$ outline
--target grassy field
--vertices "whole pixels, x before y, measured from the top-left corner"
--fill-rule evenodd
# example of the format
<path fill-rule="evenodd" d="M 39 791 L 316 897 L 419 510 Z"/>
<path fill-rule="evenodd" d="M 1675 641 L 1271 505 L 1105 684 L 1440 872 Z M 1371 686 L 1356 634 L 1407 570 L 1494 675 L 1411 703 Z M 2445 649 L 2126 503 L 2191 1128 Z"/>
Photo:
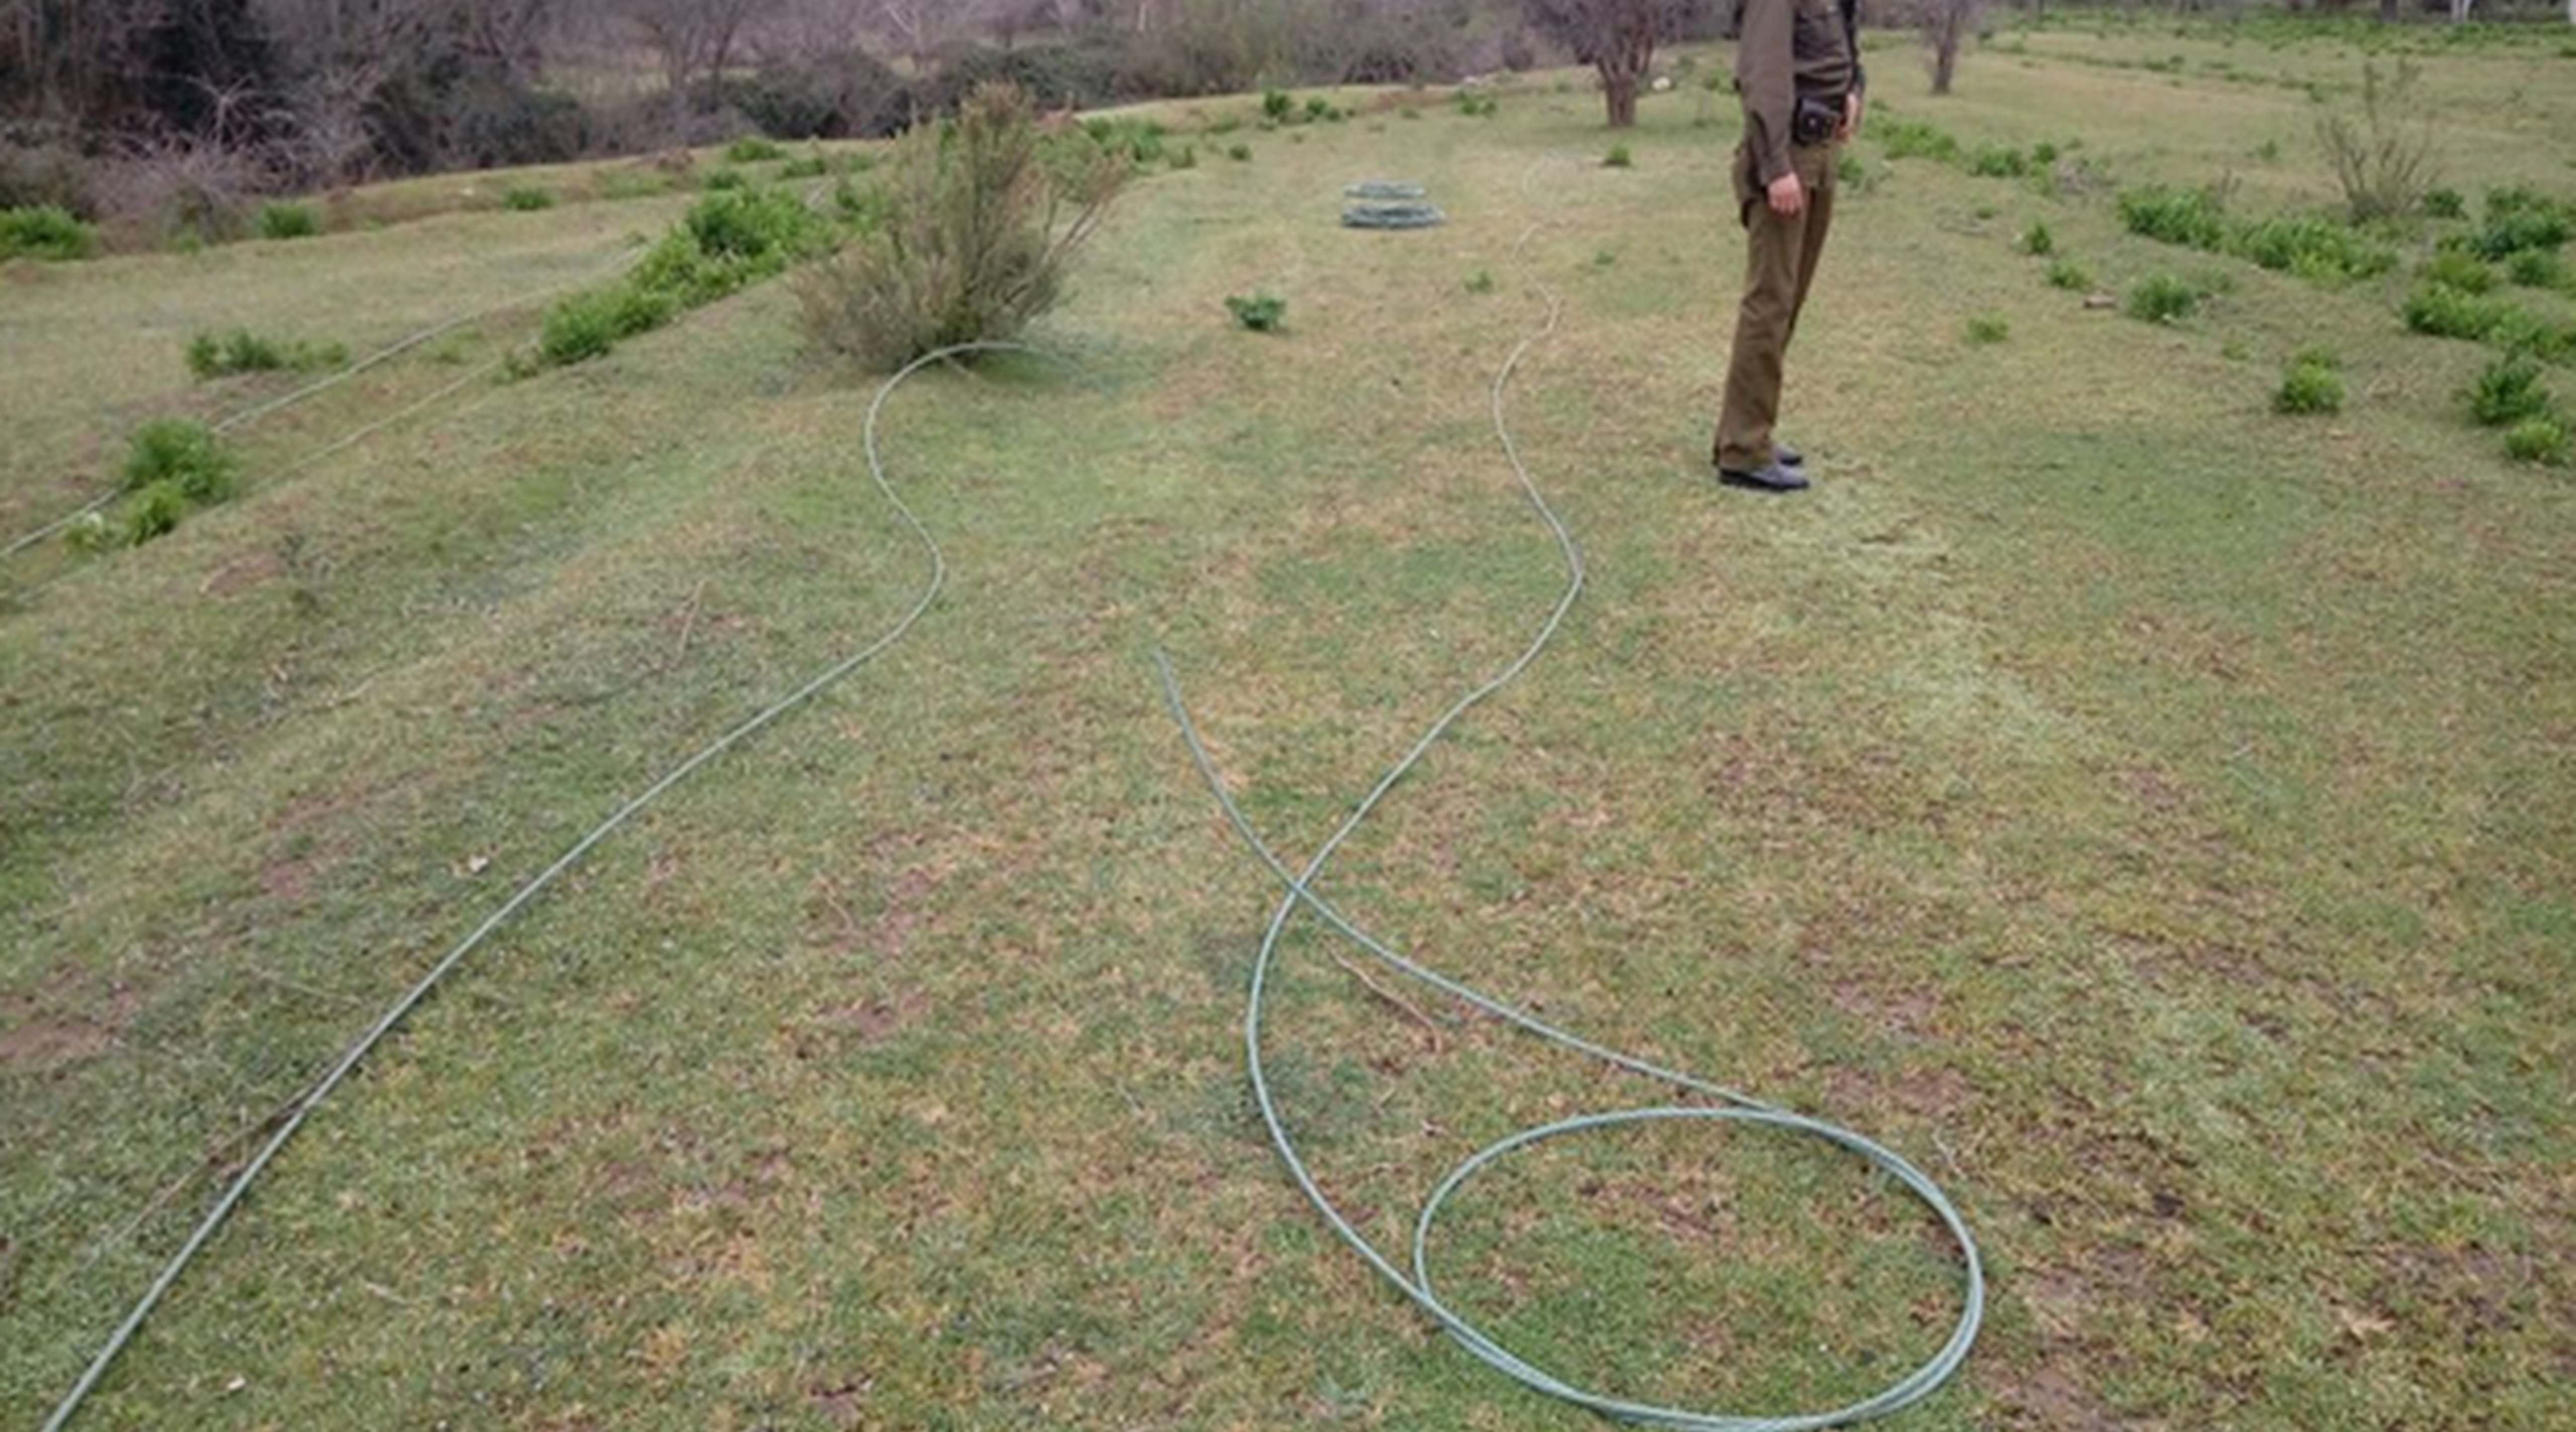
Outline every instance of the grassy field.
<path fill-rule="evenodd" d="M 1256 821 L 1300 854 L 1433 714 L 1523 643 L 1562 579 L 1486 428 L 1486 383 L 1540 311 L 1512 243 L 1568 305 L 1512 401 L 1526 455 L 1587 551 L 1594 584 L 1549 658 L 1446 745 L 1337 866 L 1334 896 L 1408 949 L 1570 1026 L 1882 1136 L 1958 1196 L 1990 1255 L 1994 1320 L 1966 1374 L 1907 1428 L 2550 1428 L 2576 1421 L 2576 479 L 2506 461 L 2457 396 L 2490 355 L 2401 329 L 2407 273 L 2329 287 L 2123 233 L 2114 189 L 2238 176 L 2247 210 L 2321 207 L 2333 192 L 2309 131 L 2358 81 L 2357 49 L 2145 28 L 2008 34 L 1935 101 L 1902 45 L 1872 51 L 1881 109 L 1976 144 L 2068 146 L 2102 177 L 2055 193 L 1863 144 L 1790 396 L 1821 485 L 1792 503 L 1714 489 L 1703 469 L 1741 250 L 1724 185 L 1734 120 L 1701 55 L 1610 170 L 1595 97 L 1542 78 L 1473 119 L 1450 106 L 1201 141 L 1199 165 L 1139 185 L 1042 339 L 1079 362 L 928 375 L 887 414 L 891 474 L 947 547 L 953 586 L 908 644 L 660 806 L 483 952 L 306 1130 L 111 1376 L 83 1426 L 642 1428 L 1586 1428 L 1466 1360 L 1326 1237 L 1267 1150 L 1238 1067 L 1241 984 L 1271 889 L 1233 846 L 1158 703 L 1149 655 L 1167 649 Z M 521 315 L 246 432 L 244 495 L 133 551 L 15 559 L 0 644 L 0 1423 L 38 1421 L 279 1107 L 461 932 L 653 775 L 899 614 L 923 562 L 867 483 L 858 434 L 873 380 L 816 364 L 772 284 L 568 370 L 487 386 L 291 477 L 294 459 L 526 338 Z M 1463 1197 L 1437 1267 L 1457 1301 L 1566 1373 L 1700 1405 L 1790 1411 L 1865 1393 L 1930 1352 L 1951 1318 L 1954 1269 L 1897 1192 L 1810 1148 L 1706 1133 L 1591 1141 L 1517 1163 Z M 102 486 L 127 429 L 164 411 L 225 411 L 284 379 L 192 385 L 179 355 L 191 331 L 229 322 L 359 349 L 601 263 L 681 199 L 572 200 L 538 213 L 447 211 L 368 233 L 0 272 L 0 534 L 25 529 Z M 1283 1094 L 1329 1187 L 1391 1249 L 1440 1172 L 1511 1127 L 1649 1093 L 1443 1009 L 1421 1024 L 1338 970 L 1311 929 L 1293 941 L 1271 1028 Z M 2426 55 L 2452 184 L 2576 193 L 2576 62 L 2544 34 Z M 2216 280 L 2199 315 L 2167 327 L 2088 307 L 2016 243 L 2038 221 L 2106 294 L 2161 272 Z M 1341 187 L 1369 177 L 1424 181 L 1452 223 L 1415 236 L 1339 230 Z M 2338 417 L 2275 416 L 2280 364 L 2315 343 L 2339 353 L 2352 398 Z M 1222 300 L 1264 288 L 1291 303 L 1282 335 L 1233 332 Z M 1233 100 L 1170 110 L 1176 124 L 1251 114 Z"/>

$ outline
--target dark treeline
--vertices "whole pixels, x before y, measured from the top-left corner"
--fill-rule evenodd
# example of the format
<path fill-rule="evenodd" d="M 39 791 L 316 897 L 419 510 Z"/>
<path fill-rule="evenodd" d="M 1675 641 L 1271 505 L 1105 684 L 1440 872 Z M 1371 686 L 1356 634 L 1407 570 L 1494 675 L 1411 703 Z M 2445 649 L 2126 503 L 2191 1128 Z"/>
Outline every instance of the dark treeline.
<path fill-rule="evenodd" d="M 0 0 L 0 207 L 47 202 L 130 226 L 219 228 L 245 195 L 425 172 L 638 153 L 758 131 L 780 139 L 882 136 L 946 111 L 985 80 L 1012 80 L 1051 108 L 1333 82 L 1432 82 L 1568 59 L 1595 64 L 1614 103 L 1642 77 L 1633 37 L 1644 24 L 1658 43 L 1723 31 L 1734 0 Z M 1912 25 L 1941 8 L 1977 9 L 1976 0 L 1868 0 L 1873 22 Z M 2180 0 L 2179 9 L 2225 13 L 2254 8 L 2231 0 Z M 2340 0 L 2302 0 L 2291 8 L 2342 9 Z M 2428 0 L 2437 11 L 2469 0 Z"/>

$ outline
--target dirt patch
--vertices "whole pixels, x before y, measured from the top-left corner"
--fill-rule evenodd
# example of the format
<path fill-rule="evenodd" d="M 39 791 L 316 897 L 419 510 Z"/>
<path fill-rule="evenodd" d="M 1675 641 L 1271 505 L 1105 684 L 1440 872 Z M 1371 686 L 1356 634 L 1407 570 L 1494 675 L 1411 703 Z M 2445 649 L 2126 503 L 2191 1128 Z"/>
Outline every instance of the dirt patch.
<path fill-rule="evenodd" d="M 2121 1432 L 2131 1425 L 2115 1419 L 2075 1372 L 2050 1366 L 2001 1390 L 1996 1399 L 2005 1415 L 2004 1427 L 2035 1432 Z"/>
<path fill-rule="evenodd" d="M 12 996 L 0 1002 L 0 1068 L 16 1072 L 45 1073 L 99 1056 L 115 1044 L 119 1033 L 131 1020 L 140 1005 L 140 996 L 120 985 L 85 1013 L 67 1013 L 66 1006 L 77 1001 L 44 1002 L 28 996 Z"/>

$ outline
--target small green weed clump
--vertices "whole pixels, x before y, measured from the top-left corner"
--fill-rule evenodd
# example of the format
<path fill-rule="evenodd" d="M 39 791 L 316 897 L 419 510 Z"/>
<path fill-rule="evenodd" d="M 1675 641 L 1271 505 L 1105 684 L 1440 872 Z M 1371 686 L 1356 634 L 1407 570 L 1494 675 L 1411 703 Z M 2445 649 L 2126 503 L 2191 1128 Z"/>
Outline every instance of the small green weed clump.
<path fill-rule="evenodd" d="M 2195 314 L 2206 295 L 2203 287 L 2189 280 L 2170 275 L 2155 275 L 2143 281 L 2132 289 L 2128 297 L 2126 309 L 2130 316 L 2148 322 L 2163 324 L 2177 323 Z"/>
<path fill-rule="evenodd" d="M 1264 119 L 1274 125 L 1293 122 L 1296 110 L 1294 97 L 1283 91 L 1272 89 L 1265 92 L 1262 98 L 1262 111 Z"/>
<path fill-rule="evenodd" d="M 1458 109 L 1463 117 L 1491 119 L 1499 114 L 1499 100 L 1495 95 L 1466 91 L 1458 95 Z"/>
<path fill-rule="evenodd" d="M 2009 323 L 1999 316 L 1982 314 L 1973 316 L 1967 322 L 1965 336 L 1968 343 L 1978 346 L 1988 346 L 2000 344 L 2008 340 L 2010 333 Z"/>
<path fill-rule="evenodd" d="M 1623 170 L 1633 168 L 1634 164 L 1633 153 L 1628 145 L 1620 144 L 1610 149 L 1603 161 L 1603 167 Z"/>
<path fill-rule="evenodd" d="M 2517 461 L 2558 468 L 2567 467 L 2576 456 L 2576 440 L 2572 440 L 2567 424 L 2556 416 L 2534 416 L 2514 425 L 2505 435 L 2504 448 L 2509 457 Z"/>
<path fill-rule="evenodd" d="M 2490 261 L 2503 261 L 2518 253 L 2533 250 L 2553 250 L 2564 246 L 2576 232 L 2576 205 L 2550 199 L 2523 185 L 2490 190 L 2486 198 L 2486 215 L 2480 227 L 2466 239 L 2471 249 Z"/>
<path fill-rule="evenodd" d="M 290 240 L 316 236 L 322 232 L 321 220 L 310 206 L 289 202 L 271 202 L 262 205 L 257 213 L 255 224 L 260 237 L 271 240 Z"/>
<path fill-rule="evenodd" d="M 2034 223 L 2021 234 L 2018 243 L 2023 252 L 2034 257 L 2046 257 L 2055 252 L 2055 238 L 2049 225 L 2043 220 Z"/>
<path fill-rule="evenodd" d="M 191 372 L 201 380 L 246 373 L 314 369 L 337 365 L 346 359 L 346 349 L 340 346 L 272 340 L 239 327 L 221 332 L 200 332 L 188 344 L 186 359 Z"/>
<path fill-rule="evenodd" d="M 2496 270 L 2467 250 L 2454 248 L 2441 250 L 2418 267 L 2418 276 L 2430 284 L 2443 285 L 2466 294 L 2484 294 L 2493 289 L 2497 281 Z"/>
<path fill-rule="evenodd" d="M 502 208 L 512 212 L 535 212 L 551 209 L 556 201 L 551 192 L 543 188 L 532 186 L 515 186 L 505 191 L 502 200 Z"/>
<path fill-rule="evenodd" d="M 1264 293 L 1258 293 L 1250 297 L 1232 296 L 1225 299 L 1225 305 L 1241 328 L 1258 333 L 1276 333 L 1283 329 L 1288 306 L 1286 300 Z"/>
<path fill-rule="evenodd" d="M 1466 280 L 1465 287 L 1467 292 L 1473 295 L 1483 296 L 1495 293 L 1498 288 L 1497 282 L 1490 270 L 1480 270 Z"/>
<path fill-rule="evenodd" d="M 2025 178 L 2031 173 L 2032 165 L 2029 156 L 2019 149 L 2004 146 L 1982 145 L 1970 154 L 1967 168 L 1973 176 L 1995 178 Z"/>
<path fill-rule="evenodd" d="M 2506 262 L 2506 273 L 2519 286 L 2543 289 L 2564 288 L 2568 286 L 2569 271 L 2561 254 L 2553 249 L 2527 249 L 2515 253 Z"/>
<path fill-rule="evenodd" d="M 2513 314 L 2508 304 L 2437 282 L 2418 290 L 2406 303 L 2401 314 L 2410 331 L 2429 336 L 2481 341 L 2498 332 Z"/>
<path fill-rule="evenodd" d="M 776 161 L 786 157 L 786 151 L 772 140 L 758 136 L 748 136 L 732 142 L 724 151 L 725 160 L 734 164 L 749 164 Z"/>
<path fill-rule="evenodd" d="M 2070 258 L 2059 257 L 2047 268 L 2047 281 L 2053 288 L 2074 292 L 2090 292 L 2093 287 L 2093 276 L 2082 264 Z"/>
<path fill-rule="evenodd" d="M 728 168 L 711 171 L 699 186 L 705 191 L 712 193 L 734 192 L 746 189 L 750 185 L 747 177 L 738 170 Z"/>
<path fill-rule="evenodd" d="M 1243 143 L 1236 143 L 1227 150 L 1229 159 L 1238 163 L 1250 163 L 1254 156 L 1251 146 Z"/>
<path fill-rule="evenodd" d="M 2462 195 L 2455 189 L 2443 187 L 2431 190 L 2424 197 L 2422 205 L 2425 214 L 2429 217 L 2441 220 L 2455 220 L 2465 217 L 2466 204 Z"/>
<path fill-rule="evenodd" d="M 2284 271 L 2312 281 L 2333 282 L 2374 277 L 2392 270 L 2398 262 L 2395 253 L 2367 241 L 2349 227 L 2317 216 L 2269 218 L 2246 225 L 2233 234 L 2232 249 L 2267 270 Z"/>
<path fill-rule="evenodd" d="M 0 209 L 0 260 L 23 258 L 46 261 L 74 261 L 90 257 L 97 249 L 97 230 L 60 206 L 47 205 Z"/>
<path fill-rule="evenodd" d="M 2526 355 L 2515 353 L 2501 356 L 2487 366 L 2469 388 L 2467 397 L 2472 419 L 2482 427 L 2508 427 L 2549 413 L 2551 401 L 2539 364 Z"/>
<path fill-rule="evenodd" d="M 2117 209 L 2123 225 L 2131 232 L 2169 244 L 2212 251 L 2225 247 L 2229 229 L 2221 201 L 2209 191 L 2179 189 L 2163 186 L 2145 186 L 2121 195 Z"/>
<path fill-rule="evenodd" d="M 830 171 L 829 161 L 819 153 L 793 159 L 782 165 L 778 171 L 779 179 L 804 179 L 826 177 Z"/>
<path fill-rule="evenodd" d="M 1954 137 L 1923 121 L 1886 117 L 1879 120 L 1876 131 L 1889 160 L 1922 158 L 1944 163 L 1957 162 L 1961 155 L 1961 147 Z"/>
<path fill-rule="evenodd" d="M 74 530 L 73 543 L 106 546 L 112 535 L 136 546 L 173 532 L 192 508 L 216 504 L 229 498 L 235 490 L 238 467 L 236 459 L 207 426 L 190 420 L 166 419 L 147 424 L 133 435 L 118 487 L 130 497 L 113 526 L 103 521 L 91 531 Z"/>
<path fill-rule="evenodd" d="M 2283 380 L 2273 399 L 2274 411 L 2286 415 L 2338 414 L 2344 406 L 2346 393 L 2339 362 L 2331 352 L 2310 347 L 2294 356 L 2285 370 Z"/>

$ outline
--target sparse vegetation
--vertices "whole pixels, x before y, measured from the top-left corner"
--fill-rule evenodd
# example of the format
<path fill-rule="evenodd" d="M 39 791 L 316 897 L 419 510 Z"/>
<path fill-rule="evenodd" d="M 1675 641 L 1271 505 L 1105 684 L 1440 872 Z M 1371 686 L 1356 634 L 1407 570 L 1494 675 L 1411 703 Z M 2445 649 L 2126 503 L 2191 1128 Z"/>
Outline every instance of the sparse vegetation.
<path fill-rule="evenodd" d="M 2082 264 L 2070 258 L 2059 257 L 2048 267 L 2046 278 L 2051 286 L 2060 290 L 2089 293 L 2094 287 L 2093 276 Z"/>
<path fill-rule="evenodd" d="M 322 230 L 320 219 L 312 208 L 304 204 L 289 202 L 271 202 L 261 205 L 256 214 L 256 229 L 259 237 L 270 240 L 289 240 L 318 236 Z"/>
<path fill-rule="evenodd" d="M 2406 302 L 2401 315 L 2411 331 L 2429 336 L 2481 341 L 2500 331 L 2514 311 L 2503 302 L 2436 282 L 2420 289 Z"/>
<path fill-rule="evenodd" d="M 2127 299 L 2126 310 L 2131 316 L 2147 322 L 2162 324 L 2177 323 L 2195 314 L 2206 296 L 2204 288 L 2195 282 L 2171 275 L 2155 275 L 2141 282 L 2132 289 Z"/>
<path fill-rule="evenodd" d="M 2518 421 L 2505 434 L 2504 449 L 2508 457 L 2516 461 L 2558 468 L 2568 467 L 2576 450 L 2566 421 L 2553 415 L 2538 415 Z"/>
<path fill-rule="evenodd" d="M 2010 337 L 2009 322 L 1998 315 L 1980 314 L 1969 317 L 1965 329 L 1965 339 L 1971 346 L 1989 346 L 2003 343 Z"/>
<path fill-rule="evenodd" d="M 1622 170 L 1632 168 L 1635 162 L 1630 146 L 1623 144 L 1612 146 L 1603 160 L 1603 167 Z"/>
<path fill-rule="evenodd" d="M 2055 236 L 2050 226 L 2044 221 L 2037 221 L 2024 230 L 2019 239 L 2019 246 L 2023 252 L 2035 257 L 2044 257 L 2054 254 L 2056 247 Z"/>
<path fill-rule="evenodd" d="M 0 210 L 0 260 L 29 259 L 60 262 L 84 259 L 95 253 L 98 245 L 97 229 L 58 205 L 41 205 Z"/>
<path fill-rule="evenodd" d="M 2274 394 L 2273 405 L 2275 411 L 2287 415 L 2318 415 L 2339 413 L 2344 406 L 2346 393 L 2339 362 L 2329 351 L 2311 347 L 2294 356 L 2286 368 L 2281 384 Z"/>
<path fill-rule="evenodd" d="M 764 137 L 750 136 L 733 141 L 724 151 L 724 157 L 730 164 L 743 165 L 771 162 L 786 159 L 786 151 L 777 143 Z"/>
<path fill-rule="evenodd" d="M 2538 363 L 2524 354 L 2512 353 L 2498 357 L 2479 373 L 2466 396 L 2472 419 L 2483 427 L 2508 427 L 2550 412 L 2551 398 Z"/>
<path fill-rule="evenodd" d="M 2417 212 L 2437 182 L 2433 108 L 2422 92 L 2422 70 L 2412 59 L 2402 58 L 2385 74 L 2375 61 L 2364 64 L 2359 118 L 2333 112 L 2319 118 L 2317 132 L 2351 218 L 2356 222 L 2401 218 Z"/>
<path fill-rule="evenodd" d="M 343 346 L 273 340 L 238 327 L 226 331 L 198 333 L 191 341 L 185 354 L 190 371 L 201 380 L 240 374 L 286 370 L 309 370 L 338 365 L 347 358 Z"/>
<path fill-rule="evenodd" d="M 519 184 L 508 189 L 503 193 L 502 208 L 512 212 L 539 212 L 552 208 L 555 202 L 552 192 L 541 187 Z"/>
<path fill-rule="evenodd" d="M 132 493 L 163 484 L 190 502 L 205 503 L 219 501 L 230 495 L 238 470 L 237 460 L 205 424 L 183 419 L 164 419 L 148 423 L 133 435 L 121 474 L 121 488 Z"/>
<path fill-rule="evenodd" d="M 1235 296 L 1225 299 L 1225 306 L 1240 327 L 1247 331 L 1258 333 L 1275 333 L 1283 330 L 1288 306 L 1285 300 L 1265 293 L 1259 293 L 1249 296 Z"/>

